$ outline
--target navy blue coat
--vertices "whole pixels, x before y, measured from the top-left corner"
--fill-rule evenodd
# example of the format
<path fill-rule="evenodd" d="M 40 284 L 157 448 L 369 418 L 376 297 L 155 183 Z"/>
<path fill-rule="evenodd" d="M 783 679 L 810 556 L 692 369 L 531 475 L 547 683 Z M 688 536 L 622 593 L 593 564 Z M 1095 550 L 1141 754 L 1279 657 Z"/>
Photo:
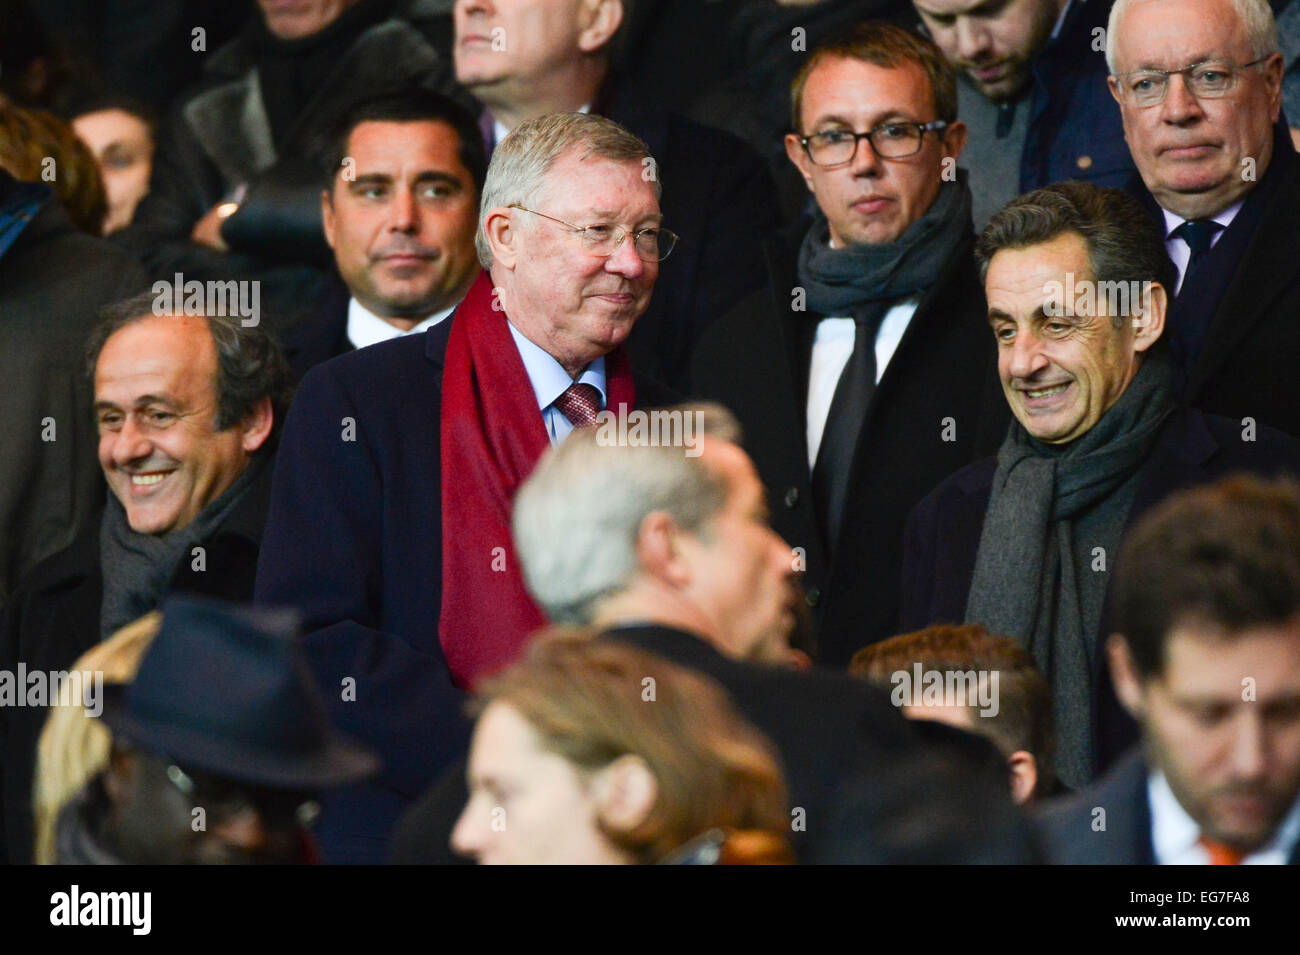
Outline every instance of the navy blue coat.
<path fill-rule="evenodd" d="M 901 626 L 903 632 L 920 629 L 935 623 L 963 623 L 984 521 L 996 470 L 996 458 L 986 458 L 957 472 L 937 487 L 910 514 L 904 535 Z M 1235 422 L 1189 409 L 1180 409 L 1163 424 L 1126 523 L 1129 528 L 1147 510 L 1178 489 L 1209 483 L 1231 472 L 1244 471 L 1266 474 L 1285 472 L 1300 475 L 1300 442 L 1268 428 L 1259 428 L 1254 442 L 1242 441 L 1242 428 Z M 1103 771 L 1136 739 L 1136 726 L 1119 705 L 1109 679 L 1104 653 L 1097 653 L 1093 681 L 1096 692 L 1093 763 Z M 1105 607 L 1096 645 L 1101 648 L 1110 631 Z"/>
<path fill-rule="evenodd" d="M 423 334 L 396 339 L 348 353 L 314 368 L 305 377 L 287 417 L 279 451 L 257 577 L 256 602 L 296 607 L 304 616 L 307 655 L 324 692 L 334 724 L 378 751 L 385 765 L 378 779 L 329 794 L 325 799 L 317 834 L 327 862 L 384 862 L 390 831 L 401 811 L 465 750 L 468 737 L 463 694 L 453 686 L 437 633 L 441 602 L 440 388 L 443 360 L 454 315 Z M 638 405 L 646 407 L 674 400 L 664 388 L 637 377 Z"/>
<path fill-rule="evenodd" d="M 1104 46 L 1096 31 L 1105 29 L 1114 0 L 1075 0 L 1057 37 L 1050 41 L 1034 62 L 1029 124 L 1021 160 L 1019 185 L 1021 194 L 1060 181 L 1077 180 L 1123 189 L 1137 170 L 1124 139 L 1121 110 L 1108 88 Z"/>

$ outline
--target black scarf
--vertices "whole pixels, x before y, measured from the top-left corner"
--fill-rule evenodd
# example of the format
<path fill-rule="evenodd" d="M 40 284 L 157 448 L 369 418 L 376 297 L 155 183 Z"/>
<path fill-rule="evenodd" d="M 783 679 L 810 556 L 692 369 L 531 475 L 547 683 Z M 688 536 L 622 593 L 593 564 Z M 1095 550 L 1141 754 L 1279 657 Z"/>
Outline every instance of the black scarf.
<path fill-rule="evenodd" d="M 258 72 L 261 95 L 276 147 L 281 145 L 310 101 L 337 67 L 340 61 L 362 32 L 391 16 L 395 0 L 361 0 L 324 28 L 307 36 L 287 40 L 270 33 L 260 12 L 251 17 L 245 32 L 245 38 L 252 52 Z"/>
<path fill-rule="evenodd" d="M 192 548 L 211 538 L 245 497 L 266 464 L 262 455 L 255 455 L 243 472 L 221 495 L 206 505 L 192 521 L 183 528 L 161 535 L 140 534 L 131 529 L 123 506 L 114 494 L 109 493 L 100 532 L 100 550 L 103 587 L 100 620 L 101 639 L 107 639 L 122 627 L 157 607 L 183 560 L 189 560 Z"/>
<path fill-rule="evenodd" d="M 890 302 L 920 293 L 931 286 L 954 251 L 972 231 L 971 196 L 962 171 L 956 181 L 944 182 L 926 213 L 908 226 L 894 243 L 851 246 L 834 250 L 829 245 L 829 226 L 819 208 L 812 226 L 803 239 L 798 258 L 798 275 L 810 312 L 823 316 L 854 315 L 865 306 Z"/>
<path fill-rule="evenodd" d="M 1055 709 L 1060 777 L 1071 787 L 1083 786 L 1092 776 L 1092 670 L 1096 650 L 1094 644 L 1108 577 L 1140 479 L 1161 426 L 1174 409 L 1170 367 L 1163 355 L 1149 356 L 1119 399 L 1087 433 L 1062 448 L 1037 441 L 1015 420 L 997 456 L 998 465 L 982 531 L 965 619 L 984 626 L 991 632 L 1015 637 L 1032 652 L 1051 687 Z M 1107 573 L 1096 569 L 1097 548 L 1101 548 Z"/>

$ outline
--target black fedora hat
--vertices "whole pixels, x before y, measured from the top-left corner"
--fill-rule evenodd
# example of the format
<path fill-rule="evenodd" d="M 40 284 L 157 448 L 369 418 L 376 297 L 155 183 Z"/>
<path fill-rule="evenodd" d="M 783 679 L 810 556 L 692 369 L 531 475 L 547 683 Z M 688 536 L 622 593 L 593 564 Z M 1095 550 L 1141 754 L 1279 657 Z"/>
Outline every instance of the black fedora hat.
<path fill-rule="evenodd" d="M 270 788 L 313 790 L 360 780 L 374 774 L 380 762 L 373 754 L 341 737 L 332 727 L 319 691 L 297 642 L 298 618 L 294 611 L 240 606 L 205 598 L 173 596 L 163 603 L 161 628 L 143 658 L 133 683 L 104 686 L 102 720 L 119 736 L 186 767 L 207 771 L 229 779 Z"/>

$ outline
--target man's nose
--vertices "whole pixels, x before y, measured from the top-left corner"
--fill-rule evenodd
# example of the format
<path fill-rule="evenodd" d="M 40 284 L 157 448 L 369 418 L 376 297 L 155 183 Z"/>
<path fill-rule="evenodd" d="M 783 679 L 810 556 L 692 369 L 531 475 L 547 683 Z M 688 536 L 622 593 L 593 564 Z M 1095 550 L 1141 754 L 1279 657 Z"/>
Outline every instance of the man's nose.
<path fill-rule="evenodd" d="M 213 834 L 229 845 L 248 852 L 256 852 L 263 848 L 268 840 L 267 828 L 260 812 L 256 809 L 250 807 L 242 810 L 236 814 L 221 820 L 213 829 Z"/>
<path fill-rule="evenodd" d="M 1046 367 L 1048 363 L 1042 352 L 1042 341 L 1031 329 L 1018 333 L 1011 347 L 1009 370 L 1011 376 L 1020 379 L 1029 379 Z"/>
<path fill-rule="evenodd" d="M 139 426 L 134 415 L 127 414 L 121 427 L 113 437 L 112 460 L 119 465 L 124 465 L 146 458 L 152 453 L 153 445 L 143 430 Z"/>
<path fill-rule="evenodd" d="M 1165 97 L 1160 107 L 1162 120 L 1171 124 L 1182 125 L 1199 118 L 1204 115 L 1200 102 L 1187 85 L 1187 77 L 1182 74 L 1168 76 Z"/>
<path fill-rule="evenodd" d="M 390 211 L 390 227 L 393 231 L 410 233 L 417 230 L 419 221 L 419 213 L 418 202 L 410 189 L 398 189 L 394 191 L 394 196 Z"/>
<path fill-rule="evenodd" d="M 1263 720 L 1254 704 L 1248 704 L 1233 728 L 1234 734 L 1230 756 L 1234 779 L 1240 780 L 1257 780 L 1264 775 L 1267 763 L 1265 729 Z"/>
<path fill-rule="evenodd" d="M 989 35 L 985 27 L 978 22 L 972 17 L 958 17 L 955 27 L 956 43 L 956 53 L 959 58 L 971 62 L 978 61 L 987 51 L 989 47 Z"/>
<path fill-rule="evenodd" d="M 629 233 L 625 235 L 614 251 L 606 261 L 606 270 L 622 275 L 627 278 L 632 279 L 639 278 L 646 268 L 646 262 L 642 260 L 635 247 L 635 236 Z"/>
<path fill-rule="evenodd" d="M 863 137 L 856 142 L 856 149 L 850 167 L 853 177 L 874 177 L 879 175 L 881 171 L 881 161 L 867 137 Z"/>
<path fill-rule="evenodd" d="M 465 806 L 452 831 L 450 842 L 453 851 L 462 856 L 475 857 L 482 850 L 483 836 L 487 832 L 483 811 L 476 808 L 472 798 Z"/>

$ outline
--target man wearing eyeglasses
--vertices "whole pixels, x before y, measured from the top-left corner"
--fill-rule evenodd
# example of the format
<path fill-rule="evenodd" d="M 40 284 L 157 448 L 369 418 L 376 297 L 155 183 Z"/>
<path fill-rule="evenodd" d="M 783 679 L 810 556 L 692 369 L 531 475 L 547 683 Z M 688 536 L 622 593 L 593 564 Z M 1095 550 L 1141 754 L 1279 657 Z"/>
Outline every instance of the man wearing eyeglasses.
<path fill-rule="evenodd" d="M 1122 188 L 1133 174 L 1132 161 L 1122 142 L 1120 116 L 1105 90 L 1104 27 L 1112 0 L 912 0 L 922 25 L 958 71 L 959 109 L 971 132 L 965 163 L 970 171 L 976 229 L 982 229 L 995 212 L 1016 196 L 1058 181 L 1079 180 Z"/>
<path fill-rule="evenodd" d="M 742 421 L 747 446 L 772 497 L 773 526 L 792 545 L 795 570 L 804 570 L 807 595 L 820 631 L 816 655 L 822 663 L 843 666 L 860 646 L 896 633 L 903 519 L 931 486 L 1001 443 L 1009 414 L 998 396 L 993 351 L 982 333 L 983 291 L 974 267 L 970 192 L 956 165 L 967 135 L 957 117 L 954 73 L 932 42 L 891 25 L 876 23 L 857 26 L 814 51 L 795 81 L 787 152 L 817 202 L 818 214 L 810 230 L 767 245 L 769 287 L 747 298 L 703 336 L 691 374 L 699 394 L 730 407 Z"/>
<path fill-rule="evenodd" d="M 1294 364 L 1300 349 L 1300 259 L 1300 166 L 1281 112 L 1283 65 L 1274 17 L 1266 0 L 1118 0 L 1111 15 L 1109 58 L 1111 91 L 1121 107 L 1126 138 L 1179 276 L 1169 318 L 1172 352 L 1180 372 L 1180 391 L 1187 404 L 1242 421 L 1244 429 L 1263 423 L 1300 436 L 1300 396 Z"/>
<path fill-rule="evenodd" d="M 338 723 L 381 754 L 385 770 L 375 781 L 332 795 L 324 801 L 318 836 L 327 861 L 383 862 L 390 828 L 406 805 L 464 750 L 468 735 L 461 690 L 509 663 L 544 618 L 522 584 L 508 527 L 513 494 L 549 445 L 603 413 L 673 403 L 671 394 L 633 373 L 621 347 L 650 301 L 662 260 L 672 252 L 676 237 L 662 222 L 653 158 L 643 142 L 607 118 L 561 112 L 521 122 L 494 152 L 483 187 L 476 246 L 482 271 L 452 316 L 421 335 L 400 337 L 336 357 L 308 371 L 288 416 L 257 579 L 257 602 L 298 608 L 305 618 L 307 651 Z"/>

